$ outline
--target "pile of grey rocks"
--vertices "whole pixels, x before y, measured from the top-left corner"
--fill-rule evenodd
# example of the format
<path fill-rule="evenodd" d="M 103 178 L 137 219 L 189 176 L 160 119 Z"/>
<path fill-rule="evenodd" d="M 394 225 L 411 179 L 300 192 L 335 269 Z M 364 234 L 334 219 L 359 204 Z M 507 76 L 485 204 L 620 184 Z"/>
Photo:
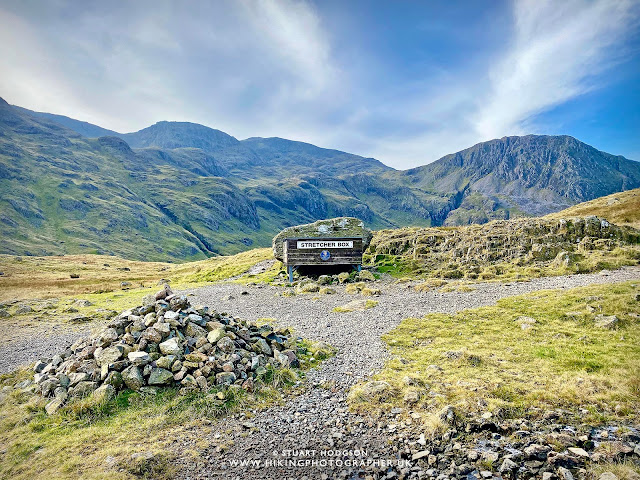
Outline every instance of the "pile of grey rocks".
<path fill-rule="evenodd" d="M 299 367 L 298 339 L 293 337 L 288 329 L 275 329 L 271 326 L 249 323 L 226 314 L 220 314 L 204 306 L 192 307 L 186 296 L 174 294 L 166 284 L 158 293 L 145 297 L 142 305 L 124 312 L 113 318 L 99 335 L 78 341 L 62 353 L 36 363 L 34 381 L 41 395 L 52 398 L 45 408 L 49 414 L 56 412 L 70 398 L 92 395 L 97 401 L 105 401 L 114 397 L 119 390 L 128 389 L 150 393 L 164 387 L 178 387 L 187 391 L 194 390 L 208 391 L 214 386 L 225 388 L 232 385 L 252 392 L 256 382 L 267 373 L 267 367 Z"/>
<path fill-rule="evenodd" d="M 638 425 L 625 424 L 596 427 L 582 422 L 580 416 L 560 409 L 548 411 L 539 419 L 519 418 L 499 421 L 493 418 L 485 417 L 464 421 L 453 407 L 446 407 L 441 413 L 440 418 L 448 429 L 442 434 L 429 439 L 414 429 L 413 424 L 403 427 L 402 419 L 403 409 L 399 408 L 393 409 L 387 418 L 380 418 L 378 428 L 389 431 L 391 444 L 400 446 L 398 455 L 412 462 L 412 474 L 407 471 L 407 478 L 431 478 L 435 480 L 493 480 L 508 479 L 579 480 L 589 478 L 588 469 L 591 463 L 623 463 L 637 468 L 640 464 L 640 429 Z M 602 480 L 618 480 L 612 474 L 602 476 Z"/>

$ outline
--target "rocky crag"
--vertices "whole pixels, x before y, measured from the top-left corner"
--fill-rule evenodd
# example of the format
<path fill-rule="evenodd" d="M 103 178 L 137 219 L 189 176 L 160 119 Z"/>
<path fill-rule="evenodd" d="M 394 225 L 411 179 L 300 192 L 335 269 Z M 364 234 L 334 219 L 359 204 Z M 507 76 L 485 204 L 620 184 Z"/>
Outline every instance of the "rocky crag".
<path fill-rule="evenodd" d="M 378 257 L 396 256 L 402 260 L 412 262 L 425 272 L 441 271 L 446 278 L 473 278 L 473 268 L 509 262 L 519 265 L 526 265 L 543 262 L 553 262 L 559 267 L 573 264 L 588 256 L 592 251 L 610 252 L 619 247 L 634 247 L 640 244 L 640 231 L 628 226 L 620 227 L 594 216 L 554 219 L 542 218 L 492 222 L 488 224 L 454 228 L 431 228 L 384 230 L 376 233 L 367 252 L 369 260 L 375 262 Z"/>
<path fill-rule="evenodd" d="M 192 307 L 185 296 L 172 293 L 167 285 L 159 293 L 145 297 L 144 305 L 123 312 L 112 320 L 98 336 L 80 340 L 62 353 L 36 363 L 34 379 L 37 389 L 43 396 L 53 398 L 46 406 L 47 413 L 55 413 L 69 398 L 93 395 L 96 401 L 110 400 L 120 389 L 153 392 L 159 388 L 174 386 L 187 391 L 194 390 L 208 391 L 212 386 L 241 388 L 250 392 L 267 372 L 267 368 L 298 367 L 298 342 L 287 329 L 274 330 L 270 325 L 257 326 L 225 314 L 219 314 L 205 306 Z"/>

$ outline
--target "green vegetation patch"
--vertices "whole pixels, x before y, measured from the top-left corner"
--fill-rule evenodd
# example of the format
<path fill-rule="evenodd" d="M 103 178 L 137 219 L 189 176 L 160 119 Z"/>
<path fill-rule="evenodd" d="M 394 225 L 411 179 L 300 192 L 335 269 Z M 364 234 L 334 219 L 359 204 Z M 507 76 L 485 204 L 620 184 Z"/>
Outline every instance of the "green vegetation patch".
<path fill-rule="evenodd" d="M 465 310 L 454 315 L 431 314 L 421 318 L 409 318 L 383 337 L 394 355 L 383 370 L 368 383 L 355 387 L 350 394 L 350 403 L 355 409 L 382 410 L 409 404 L 415 409 L 434 414 L 447 405 L 452 405 L 465 415 L 476 415 L 489 411 L 499 418 L 526 414 L 535 416 L 543 414 L 546 409 L 561 408 L 576 412 L 580 408 L 590 411 L 583 421 L 596 423 L 617 419 L 637 420 L 640 409 L 640 317 L 639 284 L 631 283 L 587 287 L 564 291 L 546 291 L 503 299 L 494 306 Z M 611 329 L 598 326 L 602 319 L 615 315 L 617 319 Z"/>
<path fill-rule="evenodd" d="M 377 306 L 379 302 L 374 300 L 354 300 L 342 306 L 335 307 L 332 312 L 341 313 L 346 313 L 356 311 L 360 311 L 369 309 L 373 308 Z"/>

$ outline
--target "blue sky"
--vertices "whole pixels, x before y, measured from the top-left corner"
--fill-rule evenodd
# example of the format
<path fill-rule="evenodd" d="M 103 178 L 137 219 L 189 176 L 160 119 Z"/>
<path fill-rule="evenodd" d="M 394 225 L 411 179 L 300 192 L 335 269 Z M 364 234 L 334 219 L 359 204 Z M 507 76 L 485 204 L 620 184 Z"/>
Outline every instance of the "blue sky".
<path fill-rule="evenodd" d="M 66 115 L 122 132 L 138 130 L 161 120 L 195 121 L 240 137 L 279 136 L 377 158 L 396 168 L 414 167 L 488 139 L 529 133 L 569 134 L 600 149 L 640 161 L 640 1 L 634 0 L 415 1 L 411 2 L 250 0 L 216 2 L 124 1 L 0 0 L 0 96 L 11 103 L 36 110 Z"/>

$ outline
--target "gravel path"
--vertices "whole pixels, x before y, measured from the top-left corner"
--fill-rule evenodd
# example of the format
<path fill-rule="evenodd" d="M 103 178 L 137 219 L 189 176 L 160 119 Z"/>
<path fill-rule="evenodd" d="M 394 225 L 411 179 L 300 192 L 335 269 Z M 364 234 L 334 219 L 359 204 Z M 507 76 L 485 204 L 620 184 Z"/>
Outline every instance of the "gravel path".
<path fill-rule="evenodd" d="M 26 325 L 5 320 L 0 325 L 2 325 L 2 339 L 0 343 L 0 374 L 10 372 L 22 366 L 28 365 L 41 358 L 47 358 L 63 350 L 74 343 L 78 339 L 90 334 L 91 328 L 52 323 L 43 323 Z"/>
<path fill-rule="evenodd" d="M 185 459 L 180 462 L 180 478 L 189 479 L 222 478 L 259 479 L 311 478 L 352 478 L 354 461 L 368 463 L 366 470 L 379 474 L 397 462 L 393 446 L 388 445 L 384 432 L 390 427 L 348 412 L 345 396 L 351 386 L 381 368 L 387 355 L 386 349 L 379 337 L 405 318 L 435 312 L 453 313 L 463 309 L 491 305 L 501 298 L 546 289 L 569 288 L 593 284 L 640 280 L 640 267 L 631 267 L 612 272 L 536 279 L 529 282 L 506 284 L 491 283 L 474 285 L 475 292 L 417 293 L 405 285 L 383 284 L 378 306 L 370 310 L 347 313 L 333 313 L 332 308 L 359 297 L 344 294 L 344 288 L 339 287 L 337 295 L 323 295 L 315 301 L 312 294 L 286 298 L 276 295 L 284 289 L 278 287 L 219 284 L 186 292 L 194 295 L 193 304 L 201 303 L 249 320 L 267 317 L 275 318 L 280 325 L 293 326 L 299 335 L 310 339 L 327 341 L 338 349 L 337 355 L 309 373 L 304 393 L 286 400 L 284 405 L 269 408 L 248 419 L 242 417 L 228 418 L 215 425 L 202 456 L 206 461 L 195 462 Z M 185 449 L 202 450 L 202 438 L 180 439 L 174 446 L 179 453 Z M 331 456 L 338 451 L 346 453 L 365 450 L 367 457 Z M 302 451 L 307 454 L 303 457 L 297 456 Z"/>

